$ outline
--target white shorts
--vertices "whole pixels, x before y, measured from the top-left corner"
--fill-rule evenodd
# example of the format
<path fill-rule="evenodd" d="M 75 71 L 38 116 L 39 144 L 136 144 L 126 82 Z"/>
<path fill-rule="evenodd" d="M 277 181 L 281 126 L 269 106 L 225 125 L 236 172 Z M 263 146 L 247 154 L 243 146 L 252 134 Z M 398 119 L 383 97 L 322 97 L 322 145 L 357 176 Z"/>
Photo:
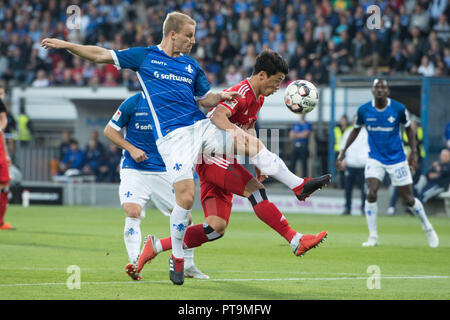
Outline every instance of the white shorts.
<path fill-rule="evenodd" d="M 179 128 L 165 136 L 157 140 L 157 144 L 158 150 L 165 163 L 169 178 L 172 183 L 187 179 L 193 179 L 193 172 L 195 165 L 201 161 L 201 154 L 218 154 L 233 155 L 233 138 L 229 133 L 216 127 L 209 119 L 203 119 L 190 126 Z"/>
<path fill-rule="evenodd" d="M 165 215 L 170 216 L 170 214 L 175 205 L 175 197 L 171 183 L 170 183 L 166 172 L 162 173 L 149 172 L 132 169 L 121 169 L 120 175 L 121 180 L 119 188 L 119 194 L 121 205 L 125 203 L 132 203 L 140 205 L 143 210 L 146 204 L 150 201 Z"/>
<path fill-rule="evenodd" d="M 370 178 L 375 178 L 381 181 L 383 180 L 386 172 L 388 173 L 391 180 L 392 186 L 403 186 L 408 185 L 413 183 L 411 172 L 407 160 L 396 164 L 390 165 L 385 165 L 376 160 L 369 158 L 366 164 L 365 169 L 365 179 Z"/>

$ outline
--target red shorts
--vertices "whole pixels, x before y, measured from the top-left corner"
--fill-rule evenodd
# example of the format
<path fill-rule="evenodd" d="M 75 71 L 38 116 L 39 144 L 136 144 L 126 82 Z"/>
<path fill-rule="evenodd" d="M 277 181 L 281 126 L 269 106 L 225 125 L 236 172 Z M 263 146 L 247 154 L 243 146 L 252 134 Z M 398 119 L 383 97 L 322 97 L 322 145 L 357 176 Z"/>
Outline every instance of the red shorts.
<path fill-rule="evenodd" d="M 200 189 L 201 201 L 205 217 L 212 215 L 221 217 L 228 223 L 231 211 L 232 205 L 233 194 L 235 194 L 243 196 L 246 185 L 250 180 L 254 178 L 246 169 L 233 158 L 233 163 L 221 157 L 212 157 L 197 166 L 196 170 L 200 180 Z"/>

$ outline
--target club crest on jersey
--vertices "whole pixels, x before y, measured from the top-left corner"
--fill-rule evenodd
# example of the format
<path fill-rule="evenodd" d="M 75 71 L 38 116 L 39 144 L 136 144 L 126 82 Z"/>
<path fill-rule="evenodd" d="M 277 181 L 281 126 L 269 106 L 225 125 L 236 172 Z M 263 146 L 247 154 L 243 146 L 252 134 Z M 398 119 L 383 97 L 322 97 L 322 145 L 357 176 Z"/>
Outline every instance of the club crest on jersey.
<path fill-rule="evenodd" d="M 387 120 L 391 123 L 393 123 L 395 120 L 396 119 L 392 116 L 390 116 Z"/>
<path fill-rule="evenodd" d="M 190 64 L 185 68 L 189 73 L 193 73 L 194 70 L 192 68 Z"/>

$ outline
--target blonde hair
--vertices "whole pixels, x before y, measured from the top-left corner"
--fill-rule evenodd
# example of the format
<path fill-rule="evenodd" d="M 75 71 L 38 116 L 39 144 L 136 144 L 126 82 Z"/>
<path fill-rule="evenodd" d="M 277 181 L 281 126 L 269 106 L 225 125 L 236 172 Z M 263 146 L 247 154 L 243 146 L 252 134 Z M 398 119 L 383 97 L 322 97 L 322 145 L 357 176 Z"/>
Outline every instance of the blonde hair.
<path fill-rule="evenodd" d="M 169 35 L 170 31 L 174 31 L 177 33 L 179 33 L 185 24 L 188 23 L 193 25 L 196 26 L 196 22 L 189 16 L 185 14 L 178 12 L 172 12 L 170 13 L 169 13 L 164 21 L 163 26 L 163 37 L 165 37 Z"/>

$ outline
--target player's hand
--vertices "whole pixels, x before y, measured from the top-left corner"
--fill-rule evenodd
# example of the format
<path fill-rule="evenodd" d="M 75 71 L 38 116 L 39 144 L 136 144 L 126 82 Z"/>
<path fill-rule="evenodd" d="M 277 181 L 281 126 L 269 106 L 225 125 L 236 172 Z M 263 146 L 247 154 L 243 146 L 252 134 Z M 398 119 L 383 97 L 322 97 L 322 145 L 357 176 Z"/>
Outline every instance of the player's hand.
<path fill-rule="evenodd" d="M 345 150 L 344 150 L 340 151 L 340 152 L 337 159 L 338 162 L 342 162 L 345 158 L 345 152 L 346 154 Z"/>
<path fill-rule="evenodd" d="M 137 148 L 135 148 L 130 151 L 129 151 L 132 158 L 137 162 L 141 162 L 147 160 L 148 158 L 144 151 L 141 150 Z"/>
<path fill-rule="evenodd" d="M 232 91 L 223 91 L 219 93 L 220 95 L 221 101 L 227 101 L 232 100 L 236 98 L 240 98 L 244 97 L 238 92 Z"/>
<path fill-rule="evenodd" d="M 10 166 L 12 162 L 10 156 L 8 155 L 6 155 L 6 160 L 8 167 Z"/>
<path fill-rule="evenodd" d="M 256 177 L 257 180 L 262 183 L 264 180 L 268 178 L 268 176 L 267 175 L 263 175 L 258 167 L 255 166 L 254 169 L 255 169 Z"/>
<path fill-rule="evenodd" d="M 346 167 L 346 165 L 344 161 L 337 160 L 336 166 L 339 171 L 344 171 Z"/>
<path fill-rule="evenodd" d="M 42 40 L 41 45 L 43 47 L 46 49 L 66 49 L 68 46 L 68 42 L 63 40 L 61 40 L 54 38 L 46 38 Z"/>
<path fill-rule="evenodd" d="M 408 157 L 408 161 L 412 174 L 414 174 L 417 169 L 418 165 L 417 158 L 417 152 L 413 152 L 415 151 L 411 152 L 410 153 Z"/>

